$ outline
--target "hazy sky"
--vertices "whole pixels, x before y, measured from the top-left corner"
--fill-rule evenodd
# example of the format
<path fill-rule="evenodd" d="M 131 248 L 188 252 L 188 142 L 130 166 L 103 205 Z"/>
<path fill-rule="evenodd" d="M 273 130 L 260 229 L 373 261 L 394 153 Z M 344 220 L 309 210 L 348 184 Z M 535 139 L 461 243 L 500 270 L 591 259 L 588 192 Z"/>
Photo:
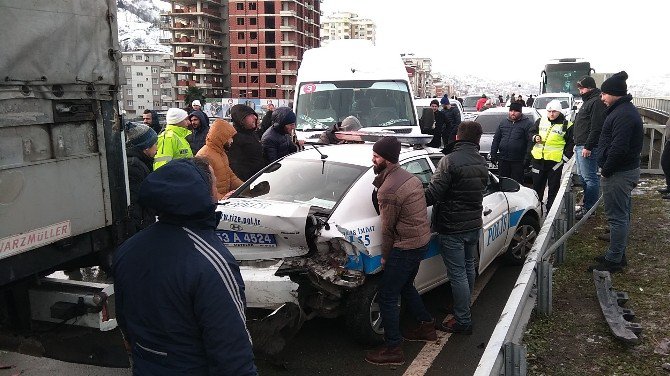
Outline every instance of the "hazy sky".
<path fill-rule="evenodd" d="M 487 78 L 539 81 L 542 68 L 551 58 L 578 57 L 588 59 L 596 72 L 616 72 L 626 69 L 631 79 L 641 79 L 670 73 L 670 49 L 668 45 L 670 34 L 670 1 L 648 0 L 627 1 L 577 0 L 465 1 L 414 0 L 408 1 L 368 0 L 323 0 L 322 9 L 325 14 L 335 11 L 351 11 L 374 21 L 377 27 L 377 45 L 432 58 L 433 70 L 447 74 L 470 74 Z"/>

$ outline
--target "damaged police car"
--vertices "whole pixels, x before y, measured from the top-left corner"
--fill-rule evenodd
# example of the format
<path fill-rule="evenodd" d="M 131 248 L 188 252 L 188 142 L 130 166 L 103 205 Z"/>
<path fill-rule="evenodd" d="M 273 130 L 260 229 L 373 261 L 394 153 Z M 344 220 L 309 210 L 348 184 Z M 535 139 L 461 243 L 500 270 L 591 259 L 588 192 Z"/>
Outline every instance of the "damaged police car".
<path fill-rule="evenodd" d="M 375 343 L 384 339 L 377 298 L 379 275 L 381 271 L 381 229 L 373 183 L 372 142 L 323 146 L 314 145 L 274 162 L 250 179 L 227 200 L 218 205 L 223 217 L 218 227 L 218 235 L 239 262 L 244 281 L 248 308 L 276 309 L 295 333 L 304 320 L 317 316 L 333 318 L 344 315 L 348 331 L 357 341 Z M 508 178 L 498 178 L 490 173 L 483 204 L 483 229 L 479 245 L 476 265 L 480 273 L 496 258 L 502 256 L 517 264 L 523 263 L 540 229 L 541 209 L 536 193 Z M 400 166 L 414 174 L 427 186 L 438 162 L 443 156 L 439 150 L 420 146 L 403 145 L 399 161 Z M 449 281 L 434 235 L 414 283 L 421 294 Z M 417 138 L 406 136 L 410 143 Z M 395 134 L 402 142 L 404 136 Z"/>

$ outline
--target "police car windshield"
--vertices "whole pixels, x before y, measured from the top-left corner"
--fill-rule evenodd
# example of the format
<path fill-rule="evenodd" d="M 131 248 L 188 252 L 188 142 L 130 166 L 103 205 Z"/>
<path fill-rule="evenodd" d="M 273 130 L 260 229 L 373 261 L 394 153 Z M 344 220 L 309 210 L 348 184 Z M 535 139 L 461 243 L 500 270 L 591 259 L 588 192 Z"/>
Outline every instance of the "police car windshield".
<path fill-rule="evenodd" d="M 349 116 L 356 116 L 364 128 L 416 125 L 415 117 L 412 106 L 412 99 L 407 85 L 400 81 L 331 81 L 333 82 L 304 83 L 298 88 L 299 94 L 296 102 L 297 130 L 306 131 L 326 130 L 334 124 Z"/>
<path fill-rule="evenodd" d="M 368 169 L 364 167 L 328 161 L 296 159 L 285 159 L 272 164 L 254 179 L 246 183 L 242 190 L 230 197 L 253 198 L 300 203 L 305 203 L 326 209 L 331 210 L 360 175 Z"/>

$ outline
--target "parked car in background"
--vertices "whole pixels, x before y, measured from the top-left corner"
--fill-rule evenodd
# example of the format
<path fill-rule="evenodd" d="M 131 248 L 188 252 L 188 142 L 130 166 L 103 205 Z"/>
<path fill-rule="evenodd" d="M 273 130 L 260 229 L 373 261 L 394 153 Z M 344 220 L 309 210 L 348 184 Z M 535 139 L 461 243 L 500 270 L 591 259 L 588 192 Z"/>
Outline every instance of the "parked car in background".
<path fill-rule="evenodd" d="M 480 153 L 486 160 L 491 170 L 497 171 L 497 167 L 491 163 L 491 157 L 490 155 L 493 138 L 498 127 L 502 120 L 508 118 L 509 112 L 509 107 L 496 107 L 480 112 L 473 121 L 475 121 L 481 124 L 483 132 L 480 142 Z M 538 120 L 541 116 L 535 108 L 529 107 L 523 107 L 522 113 L 526 116 L 530 118 L 533 123 Z"/>
<path fill-rule="evenodd" d="M 547 113 L 546 108 L 547 104 L 553 100 L 558 100 L 561 104 L 562 109 L 561 111 L 569 122 L 574 120 L 574 115 L 577 110 L 577 106 L 573 95 L 569 93 L 546 93 L 538 96 L 533 103 L 533 107 L 539 112 L 541 116 L 546 116 Z"/>
<path fill-rule="evenodd" d="M 348 331 L 356 340 L 367 343 L 380 342 L 384 337 L 377 297 L 381 260 L 381 223 L 373 185 L 372 142 L 337 145 L 308 145 L 305 150 L 290 155 L 271 164 L 244 184 L 229 199 L 218 203 L 222 218 L 217 230 L 218 235 L 239 262 L 245 285 L 247 307 L 289 312 L 305 317 L 344 317 Z M 510 179 L 496 177 L 490 173 L 483 203 L 483 228 L 476 257 L 476 268 L 480 273 L 500 255 L 515 264 L 523 263 L 539 231 L 541 215 L 540 203 L 535 192 Z M 400 166 L 415 175 L 427 186 L 438 162 L 444 155 L 436 149 L 423 147 L 409 140 L 412 136 L 395 135 L 411 144 L 402 145 L 399 162 Z M 430 243 L 428 254 L 421 264 L 415 283 L 419 292 L 424 293 L 447 282 L 446 270 L 435 236 Z M 303 321 L 286 317 L 290 323 Z"/>

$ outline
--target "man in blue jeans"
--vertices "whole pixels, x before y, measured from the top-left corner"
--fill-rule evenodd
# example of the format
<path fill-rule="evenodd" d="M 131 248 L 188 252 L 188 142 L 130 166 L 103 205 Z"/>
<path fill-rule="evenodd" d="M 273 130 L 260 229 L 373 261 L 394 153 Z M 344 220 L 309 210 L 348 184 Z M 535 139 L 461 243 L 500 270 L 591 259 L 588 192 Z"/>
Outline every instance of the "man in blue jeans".
<path fill-rule="evenodd" d="M 378 140 L 373 147 L 373 169 L 376 175 L 373 184 L 378 189 L 377 194 L 382 227 L 381 264 L 384 269 L 379 289 L 380 312 L 385 332 L 385 344 L 367 353 L 364 360 L 374 364 L 385 365 L 399 365 L 404 363 L 404 354 L 401 346 L 403 338 L 414 341 L 435 341 L 437 337 L 435 330 L 435 321 L 425 308 L 421 298 L 413 283 L 421 262 L 426 254 L 431 235 L 422 183 L 418 178 L 398 165 L 399 156 L 401 145 L 395 137 L 389 136 Z M 417 326 L 401 335 L 399 321 L 399 309 L 398 300 L 400 296 L 410 312 L 418 322 Z"/>
<path fill-rule="evenodd" d="M 583 104 L 576 116 L 573 129 L 575 148 L 575 155 L 580 175 L 584 184 L 584 203 L 582 207 L 576 214 L 576 220 L 581 219 L 587 211 L 591 209 L 596 202 L 598 198 L 600 186 L 597 174 L 598 168 L 597 160 L 598 150 L 598 143 L 602 128 L 606 106 L 600 99 L 601 91 L 596 87 L 595 80 L 589 76 L 584 76 L 577 83 L 577 87 L 583 100 Z"/>
<path fill-rule="evenodd" d="M 589 266 L 588 271 L 594 270 L 616 272 L 627 266 L 626 249 L 630 225 L 631 203 L 631 193 L 637 184 L 640 176 L 640 155 L 643 144 L 643 127 L 641 117 L 632 102 L 632 96 L 628 94 L 626 80 L 629 76 L 623 70 L 604 81 L 601 87 L 601 97 L 607 108 L 599 143 L 598 165 L 601 169 L 601 186 L 603 191 L 604 207 L 610 230 L 610 243 L 605 255 L 596 257 L 597 264 Z"/>
<path fill-rule="evenodd" d="M 443 151 L 446 155 L 441 159 L 425 193 L 427 205 L 433 205 L 433 229 L 438 232 L 442 256 L 446 265 L 453 295 L 454 311 L 454 318 L 436 326 L 440 330 L 452 333 L 472 334 L 473 327 L 471 319 L 470 306 L 475 277 L 475 256 L 483 223 L 482 219 L 483 195 L 488 179 L 488 171 L 486 163 L 479 153 L 479 143 L 483 129 L 479 123 L 467 121 L 461 123 L 458 128 L 455 142 L 451 144 Z"/>

